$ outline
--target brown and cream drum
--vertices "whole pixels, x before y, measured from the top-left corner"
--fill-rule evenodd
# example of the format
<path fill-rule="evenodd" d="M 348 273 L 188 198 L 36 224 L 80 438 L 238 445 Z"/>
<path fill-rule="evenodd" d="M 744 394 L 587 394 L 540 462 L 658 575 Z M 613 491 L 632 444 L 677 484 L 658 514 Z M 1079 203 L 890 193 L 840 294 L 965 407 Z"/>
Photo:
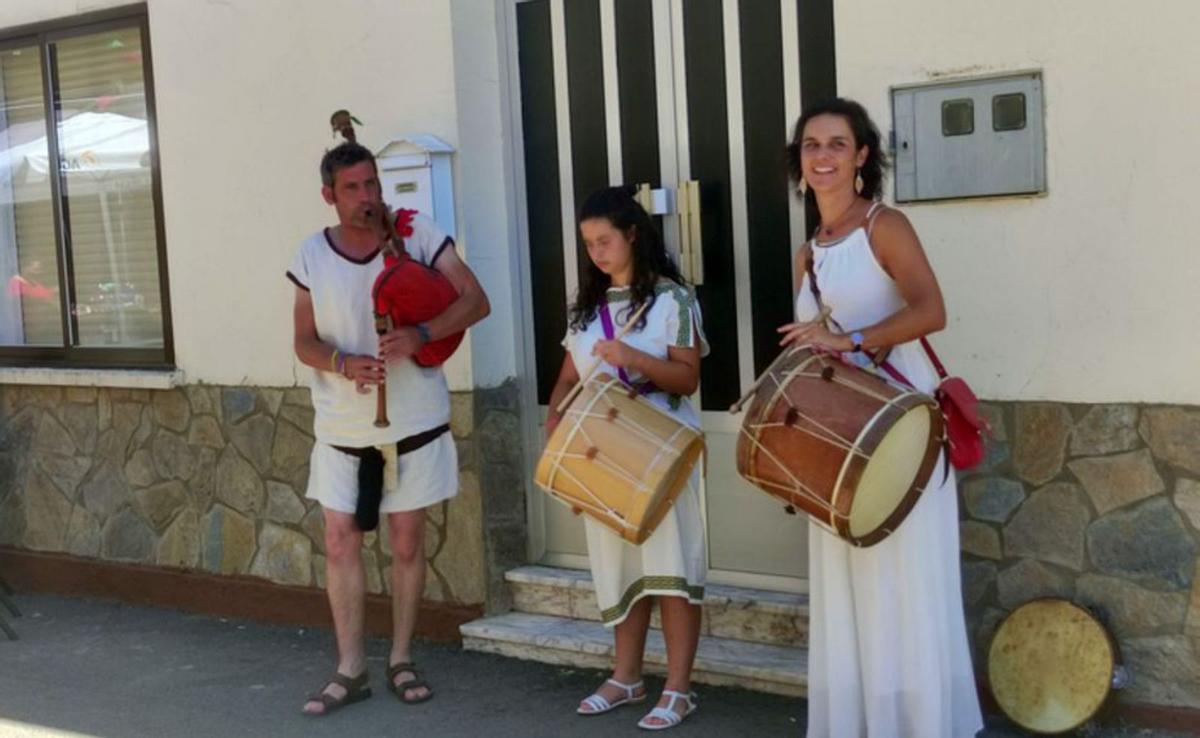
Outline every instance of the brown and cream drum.
<path fill-rule="evenodd" d="M 705 446 L 702 432 L 675 419 L 637 394 L 618 379 L 602 372 L 587 380 L 550 438 L 535 471 L 535 482 L 556 499 L 602 523 L 632 543 L 641 544 L 651 535 L 687 482 Z"/>
<path fill-rule="evenodd" d="M 1031 601 L 1012 611 L 998 626 L 989 648 L 987 670 L 992 693 L 1005 714 L 1022 728 L 1036 733 L 1053 734 L 1074 730 L 1092 719 L 1106 702 L 1112 688 L 1123 686 L 1126 676 L 1113 640 L 1103 625 L 1091 612 L 1066 600 L 1049 598 Z"/>
<path fill-rule="evenodd" d="M 853 545 L 870 546 L 884 539 L 899 525 L 915 505 L 936 464 L 944 433 L 944 421 L 935 400 L 926 394 L 897 388 L 870 372 L 838 357 L 803 346 L 785 350 L 757 381 L 749 393 L 730 410 L 735 413 L 749 399 L 737 447 L 737 469 L 746 480 L 783 501 L 789 512 L 799 509 Z"/>

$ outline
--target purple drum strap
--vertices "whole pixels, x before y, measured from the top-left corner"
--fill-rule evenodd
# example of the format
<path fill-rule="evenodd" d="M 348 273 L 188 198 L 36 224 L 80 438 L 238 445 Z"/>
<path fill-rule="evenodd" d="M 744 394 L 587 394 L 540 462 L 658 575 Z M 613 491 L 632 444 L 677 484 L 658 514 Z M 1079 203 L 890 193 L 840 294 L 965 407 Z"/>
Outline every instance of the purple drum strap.
<path fill-rule="evenodd" d="M 613 319 L 606 300 L 601 303 L 599 313 L 605 338 L 610 341 L 614 339 L 615 332 Z M 652 382 L 647 381 L 638 387 L 639 394 L 645 395 L 654 392 L 660 391 Z M 628 375 L 624 368 L 618 368 L 618 373 L 622 382 L 631 387 L 635 386 Z"/>

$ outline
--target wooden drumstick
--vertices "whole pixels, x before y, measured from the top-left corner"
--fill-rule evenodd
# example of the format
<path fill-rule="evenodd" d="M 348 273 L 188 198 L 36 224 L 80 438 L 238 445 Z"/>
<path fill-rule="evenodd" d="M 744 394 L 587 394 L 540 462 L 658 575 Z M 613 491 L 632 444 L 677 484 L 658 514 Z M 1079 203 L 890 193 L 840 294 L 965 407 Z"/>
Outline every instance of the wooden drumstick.
<path fill-rule="evenodd" d="M 729 408 L 729 413 L 734 414 L 740 412 L 745 403 L 751 398 L 776 366 L 786 356 L 790 354 L 793 347 L 787 347 L 782 351 L 754 382 L 742 397 Z M 811 323 L 827 321 L 833 311 L 826 306 L 821 308 L 816 318 Z"/>
<path fill-rule="evenodd" d="M 580 374 L 580 380 L 563 399 L 555 409 L 555 412 L 561 414 L 582 389 L 587 382 L 603 363 L 597 356 L 586 371 Z M 619 340 L 624 337 L 639 320 L 642 315 L 649 306 L 649 302 L 645 302 L 631 317 L 628 321 L 616 335 L 613 340 Z"/>

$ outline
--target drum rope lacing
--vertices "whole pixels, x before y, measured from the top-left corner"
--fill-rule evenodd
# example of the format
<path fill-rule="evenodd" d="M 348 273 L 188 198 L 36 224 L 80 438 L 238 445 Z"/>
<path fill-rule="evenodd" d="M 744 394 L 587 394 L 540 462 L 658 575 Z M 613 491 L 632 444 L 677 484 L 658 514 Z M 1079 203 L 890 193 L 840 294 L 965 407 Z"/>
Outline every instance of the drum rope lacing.
<path fill-rule="evenodd" d="M 631 524 L 618 512 L 602 500 L 568 469 L 562 466 L 563 459 L 590 459 L 588 454 L 571 453 L 567 451 L 577 436 L 581 435 L 591 449 L 597 448 L 593 439 L 583 427 L 583 419 L 588 417 L 615 422 L 615 418 L 607 412 L 601 413 L 594 412 L 595 406 L 603 400 L 611 409 L 615 408 L 605 392 L 615 385 L 622 384 L 618 379 L 611 378 L 598 388 L 585 407 L 578 410 L 568 408 L 563 421 L 570 417 L 574 423 L 570 433 L 560 448 L 552 454 L 553 465 L 547 481 L 547 489 L 554 496 L 572 507 L 584 508 L 608 518 L 626 529 L 637 529 L 635 525 Z M 685 424 L 681 424 L 672 435 L 664 439 L 650 433 L 636 424 L 621 424 L 647 442 L 658 444 L 658 452 L 643 469 L 643 476 L 647 470 L 654 468 L 665 455 L 677 457 L 682 453 L 670 445 L 681 434 L 691 429 Z M 641 480 L 623 467 L 607 461 L 608 455 L 597 450 L 590 458 L 606 470 L 630 484 L 636 493 L 649 494 L 653 491 Z M 554 479 L 560 472 L 586 493 L 592 504 L 580 499 L 566 497 L 553 490 Z M 589 380 L 588 385 L 599 381 Z"/>
<path fill-rule="evenodd" d="M 849 454 L 843 465 L 853 456 L 869 460 L 870 455 L 864 452 L 858 442 L 864 434 L 851 441 L 796 407 L 784 390 L 795 378 L 820 379 L 848 387 L 884 404 L 879 413 L 897 404 L 905 395 L 890 398 L 861 385 L 847 380 L 837 374 L 827 377 L 821 372 L 808 372 L 810 363 L 821 363 L 823 370 L 831 366 L 824 363 L 820 355 L 815 355 L 791 369 L 780 378 L 772 365 L 763 379 L 775 384 L 775 390 L 763 413 L 767 416 L 781 398 L 787 404 L 790 411 L 795 412 L 797 419 L 805 421 L 810 427 L 788 422 L 748 423 L 740 431 L 758 451 L 766 456 L 791 482 L 791 486 L 750 473 L 745 474 L 747 480 L 760 486 L 769 487 L 791 495 L 802 495 L 830 516 L 831 524 L 812 518 L 822 527 L 836 534 L 832 521 L 837 518 L 848 519 L 847 515 L 838 512 L 835 505 L 826 502 L 792 473 L 785 463 L 758 440 L 757 432 L 769 428 L 792 427 L 841 449 Z M 839 358 L 839 363 L 849 363 Z M 754 469 L 759 465 L 753 462 Z"/>

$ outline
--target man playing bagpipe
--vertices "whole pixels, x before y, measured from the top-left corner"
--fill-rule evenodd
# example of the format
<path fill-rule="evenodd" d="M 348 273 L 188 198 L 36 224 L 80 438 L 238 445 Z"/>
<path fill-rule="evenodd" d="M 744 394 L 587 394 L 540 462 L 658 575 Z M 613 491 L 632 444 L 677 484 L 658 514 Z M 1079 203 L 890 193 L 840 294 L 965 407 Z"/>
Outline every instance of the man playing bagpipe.
<path fill-rule="evenodd" d="M 294 349 L 299 360 L 315 370 L 311 383 L 315 442 L 311 457 L 307 495 L 322 505 L 325 528 L 327 590 L 335 627 L 338 656 L 335 675 L 302 708 L 307 715 L 322 715 L 371 696 L 364 650 L 365 573 L 361 553 L 364 531 L 373 529 L 384 516 L 392 560 L 390 574 L 394 630 L 386 686 L 404 703 L 423 702 L 434 694 L 412 663 L 410 644 L 425 583 L 425 509 L 458 493 L 457 453 L 448 429 L 450 410 L 448 389 L 441 365 L 466 329 L 489 314 L 489 302 L 471 270 L 458 258 L 453 241 L 431 219 L 408 210 L 393 214 L 383 203 L 376 163 L 369 149 L 348 141 L 328 151 L 321 160 L 322 196 L 336 211 L 338 223 L 304 240 L 286 276 L 295 284 Z"/>

